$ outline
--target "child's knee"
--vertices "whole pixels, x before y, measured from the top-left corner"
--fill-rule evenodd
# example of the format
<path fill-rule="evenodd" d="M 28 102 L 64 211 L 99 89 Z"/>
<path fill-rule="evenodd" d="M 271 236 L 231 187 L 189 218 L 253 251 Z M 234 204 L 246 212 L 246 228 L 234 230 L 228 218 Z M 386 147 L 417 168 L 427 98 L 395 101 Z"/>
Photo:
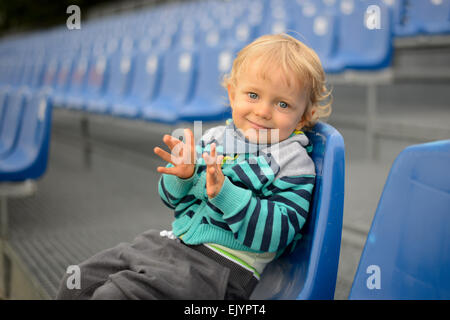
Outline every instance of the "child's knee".
<path fill-rule="evenodd" d="M 128 299 L 123 293 L 121 289 L 116 286 L 111 280 L 108 280 L 101 286 L 96 289 L 91 298 L 93 300 L 124 300 Z"/>

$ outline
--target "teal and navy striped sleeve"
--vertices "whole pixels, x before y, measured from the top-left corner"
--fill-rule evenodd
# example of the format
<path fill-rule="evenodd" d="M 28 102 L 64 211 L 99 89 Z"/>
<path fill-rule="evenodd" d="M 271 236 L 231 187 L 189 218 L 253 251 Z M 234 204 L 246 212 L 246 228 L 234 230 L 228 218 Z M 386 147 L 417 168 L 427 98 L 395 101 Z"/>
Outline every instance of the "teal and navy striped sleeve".
<path fill-rule="evenodd" d="M 271 191 L 267 196 L 256 196 L 252 191 L 233 184 L 227 176 L 220 192 L 209 201 L 223 212 L 223 218 L 239 242 L 253 250 L 267 252 L 277 252 L 284 249 L 298 235 L 306 220 L 310 203 L 312 191 L 314 186 L 315 178 L 314 174 L 291 177 L 283 177 L 276 180 L 270 185 Z"/>
<path fill-rule="evenodd" d="M 162 174 L 158 186 L 158 191 L 161 198 L 164 204 L 173 210 L 179 202 L 185 197 L 191 188 L 194 182 L 196 176 L 197 170 L 197 165 L 194 173 L 191 178 L 186 179 L 182 179 L 174 175 L 166 174 Z M 173 167 L 173 165 L 169 163 L 166 167 Z"/>

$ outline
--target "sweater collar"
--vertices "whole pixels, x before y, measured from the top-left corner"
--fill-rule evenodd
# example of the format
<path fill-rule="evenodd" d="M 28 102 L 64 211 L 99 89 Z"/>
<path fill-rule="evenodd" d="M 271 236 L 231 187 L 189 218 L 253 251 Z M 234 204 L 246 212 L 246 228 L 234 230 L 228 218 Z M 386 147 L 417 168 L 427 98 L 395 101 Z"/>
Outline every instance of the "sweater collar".
<path fill-rule="evenodd" d="M 272 145 L 266 144 L 260 144 L 254 143 L 249 141 L 235 125 L 231 118 L 226 121 L 224 141 L 224 153 L 229 154 L 255 153 L 260 150 L 265 149 Z M 305 134 L 301 131 L 295 130 L 288 138 L 278 143 L 287 144 L 295 141 L 300 143 L 304 147 L 308 145 L 309 141 Z"/>

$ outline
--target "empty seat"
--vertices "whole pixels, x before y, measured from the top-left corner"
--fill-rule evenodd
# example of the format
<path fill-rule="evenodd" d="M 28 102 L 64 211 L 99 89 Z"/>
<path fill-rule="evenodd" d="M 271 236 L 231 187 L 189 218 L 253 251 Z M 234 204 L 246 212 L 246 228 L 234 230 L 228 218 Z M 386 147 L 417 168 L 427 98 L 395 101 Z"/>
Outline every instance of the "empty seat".
<path fill-rule="evenodd" d="M 24 89 L 14 92 L 10 92 L 5 108 L 4 113 L 3 124 L 0 129 L 0 158 L 7 156 L 12 152 L 16 145 L 18 138 L 23 114 L 23 110 L 25 102 L 25 98 Z"/>
<path fill-rule="evenodd" d="M 55 82 L 54 87 L 54 91 L 51 96 L 52 102 L 55 107 L 64 107 L 65 105 L 66 94 L 70 89 L 70 83 L 72 78 L 72 74 L 76 66 L 76 59 L 74 55 L 68 55 L 63 56 L 60 61 L 58 70 L 57 70 Z"/>
<path fill-rule="evenodd" d="M 9 86 L 5 86 L 0 88 L 0 133 L 2 129 L 3 128 L 5 115 L 6 111 L 6 107 L 8 99 L 9 93 L 10 95 L 10 90 L 11 90 Z"/>
<path fill-rule="evenodd" d="M 42 86 L 49 89 L 54 89 L 56 84 L 58 68 L 59 66 L 60 59 L 59 55 L 54 55 L 50 56 L 45 66 L 43 73 L 42 82 Z"/>
<path fill-rule="evenodd" d="M 450 169 L 450 140 L 427 143 L 408 147 L 399 154 L 391 168 L 370 229 L 353 283 L 349 299 L 450 299 Z"/>
<path fill-rule="evenodd" d="M 227 91 L 221 85 L 224 74 L 229 72 L 237 51 L 237 47 L 221 46 L 216 47 L 204 47 L 199 53 L 199 59 L 197 77 L 194 96 L 190 103 L 182 106 L 178 113 L 180 120 L 192 121 L 193 120 L 201 120 L 205 121 L 225 119 L 231 117 L 230 108 L 227 104 L 228 98 Z"/>
<path fill-rule="evenodd" d="M 108 82 L 107 71 L 109 60 L 107 56 L 102 54 L 100 54 L 91 58 L 88 66 L 86 84 L 83 90 L 80 95 L 80 103 L 75 104 L 74 107 L 78 109 L 84 109 L 91 112 L 100 113 L 105 113 L 107 105 L 101 102 Z"/>
<path fill-rule="evenodd" d="M 112 106 L 122 99 L 130 92 L 132 75 L 134 70 L 133 65 L 133 58 L 132 54 L 123 53 L 120 51 L 116 51 L 109 59 L 107 74 L 107 83 L 103 95 L 99 94 L 87 101 L 87 110 L 108 114 L 112 112 Z"/>
<path fill-rule="evenodd" d="M 17 120 L 19 124 L 19 129 L 17 142 L 13 149 L 7 156 L 0 159 L 0 181 L 22 181 L 28 179 L 37 179 L 45 172 L 47 165 L 50 135 L 51 117 L 51 107 L 48 97 L 48 93 L 42 92 L 31 93 L 31 91 L 18 92 L 18 96 L 24 100 L 22 118 Z"/>
<path fill-rule="evenodd" d="M 168 123 L 175 123 L 178 119 L 178 113 L 184 105 L 188 104 L 192 97 L 196 78 L 196 55 L 194 51 L 184 50 L 178 50 L 164 54 L 163 61 L 162 77 L 158 94 L 156 98 L 148 105 L 143 106 L 142 115 L 144 119 L 154 121 Z"/>
<path fill-rule="evenodd" d="M 87 80 L 89 57 L 83 54 L 75 59 L 75 64 L 68 80 L 67 90 L 62 99 L 58 100 L 64 107 L 69 108 L 81 109 L 83 105 L 83 100 L 81 97 L 85 88 Z"/>
<path fill-rule="evenodd" d="M 380 0 L 371 1 L 370 4 L 362 1 L 350 0 L 342 0 L 340 4 L 339 29 L 337 55 L 337 60 L 347 68 L 352 69 L 380 69 L 389 66 L 391 61 L 393 48 L 392 41 L 392 17 L 388 7 Z"/>
<path fill-rule="evenodd" d="M 336 14 L 329 12 L 317 13 L 317 10 L 314 4 L 309 4 L 309 7 L 305 5 L 302 9 L 296 24 L 295 28 L 298 33 L 293 35 L 310 47 L 315 50 L 322 62 L 325 72 L 339 72 L 343 70 L 343 66 L 340 64 L 333 64 L 333 60 L 336 53 L 337 42 L 338 40 L 336 31 L 338 26 Z"/>
<path fill-rule="evenodd" d="M 402 20 L 400 26 L 396 30 L 396 34 L 402 36 L 412 36 L 420 34 L 441 34 L 450 32 L 450 0 L 416 0 L 414 1 L 410 1 L 404 5 Z"/>
<path fill-rule="evenodd" d="M 131 74 L 129 94 L 125 94 L 122 98 L 112 103 L 112 114 L 114 115 L 132 118 L 136 118 L 140 116 L 144 105 L 149 105 L 154 99 L 158 91 L 162 75 L 162 61 L 161 54 L 154 52 L 138 52 L 133 58 L 132 65 L 134 66 L 133 71 Z"/>

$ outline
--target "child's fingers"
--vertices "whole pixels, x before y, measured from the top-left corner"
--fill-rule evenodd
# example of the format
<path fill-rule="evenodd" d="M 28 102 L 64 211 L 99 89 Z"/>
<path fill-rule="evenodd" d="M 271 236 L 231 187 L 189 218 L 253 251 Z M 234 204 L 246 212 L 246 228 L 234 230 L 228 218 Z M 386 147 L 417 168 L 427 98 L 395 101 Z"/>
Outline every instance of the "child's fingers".
<path fill-rule="evenodd" d="M 158 147 L 155 147 L 154 149 L 154 153 L 156 154 L 165 161 L 170 163 L 174 165 L 176 164 L 172 161 L 172 157 L 171 154 L 170 154 L 164 150 Z"/>
<path fill-rule="evenodd" d="M 211 157 L 214 158 L 216 157 L 216 145 L 217 144 L 213 143 L 211 145 Z"/>
<path fill-rule="evenodd" d="M 169 167 L 171 168 L 165 167 L 157 167 L 157 171 L 160 173 L 165 174 L 177 175 L 178 173 L 178 171 L 176 167 Z"/>
<path fill-rule="evenodd" d="M 195 147 L 195 140 L 193 132 L 188 128 L 187 127 L 184 131 L 186 139 L 186 144 L 193 148 Z"/>
<path fill-rule="evenodd" d="M 210 155 L 208 153 L 204 152 L 202 155 L 202 156 L 205 161 L 205 163 L 207 166 L 208 168 L 212 163 L 212 159 Z"/>
<path fill-rule="evenodd" d="M 163 136 L 163 141 L 169 148 L 171 151 L 178 143 L 182 143 L 181 142 L 180 140 L 167 134 Z"/>
<path fill-rule="evenodd" d="M 216 165 L 218 170 L 221 170 L 221 167 L 224 157 L 222 154 L 221 156 L 217 157 Z"/>
<path fill-rule="evenodd" d="M 213 166 L 211 166 L 211 167 L 207 169 L 207 181 L 210 186 L 214 186 L 216 185 L 218 181 L 217 172 L 216 168 Z"/>

